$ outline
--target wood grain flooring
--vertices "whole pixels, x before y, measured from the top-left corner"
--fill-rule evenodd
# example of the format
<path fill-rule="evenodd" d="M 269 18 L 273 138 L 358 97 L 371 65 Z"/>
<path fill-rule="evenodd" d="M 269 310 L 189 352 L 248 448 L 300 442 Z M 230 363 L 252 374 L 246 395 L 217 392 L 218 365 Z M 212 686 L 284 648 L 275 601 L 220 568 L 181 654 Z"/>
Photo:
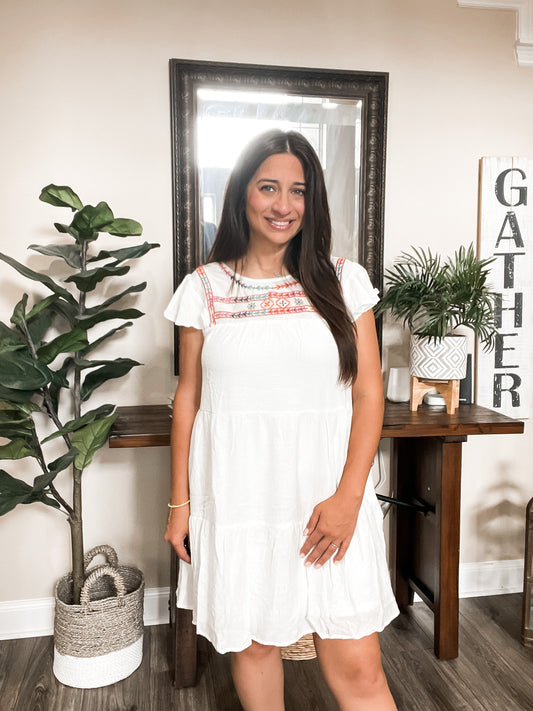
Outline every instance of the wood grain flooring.
<path fill-rule="evenodd" d="M 460 650 L 459 659 L 439 662 L 433 654 L 432 615 L 423 603 L 418 603 L 392 623 L 381 635 L 384 667 L 399 711 L 533 711 L 533 649 L 520 645 L 521 594 L 460 600 Z M 199 682 L 194 688 L 175 690 L 170 683 L 167 654 L 168 630 L 166 626 L 146 628 L 143 664 L 130 678 L 102 689 L 88 690 L 71 689 L 58 683 L 52 675 L 53 644 L 50 637 L 5 641 L 0 645 L 0 711 L 240 711 L 241 707 L 234 691 L 229 668 L 229 655 L 218 655 L 206 641 L 199 637 Z M 286 711 L 335 711 L 337 707 L 320 674 L 316 660 L 299 662 L 285 662 Z"/>

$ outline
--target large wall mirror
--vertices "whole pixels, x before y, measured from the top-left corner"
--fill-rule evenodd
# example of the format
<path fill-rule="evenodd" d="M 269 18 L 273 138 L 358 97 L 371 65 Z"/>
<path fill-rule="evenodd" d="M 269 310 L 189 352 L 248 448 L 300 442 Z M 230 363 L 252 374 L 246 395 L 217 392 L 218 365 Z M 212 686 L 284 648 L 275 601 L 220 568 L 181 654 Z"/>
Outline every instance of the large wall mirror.
<path fill-rule="evenodd" d="M 388 74 L 287 67 L 205 62 L 171 59 L 170 65 L 173 185 L 174 283 L 176 288 L 186 274 L 204 261 L 214 238 L 221 210 L 226 181 L 240 151 L 253 136 L 270 128 L 301 131 L 313 145 L 321 160 L 328 189 L 333 231 L 333 254 L 359 261 L 368 271 L 374 285 L 381 289 L 382 277 L 385 147 Z"/>

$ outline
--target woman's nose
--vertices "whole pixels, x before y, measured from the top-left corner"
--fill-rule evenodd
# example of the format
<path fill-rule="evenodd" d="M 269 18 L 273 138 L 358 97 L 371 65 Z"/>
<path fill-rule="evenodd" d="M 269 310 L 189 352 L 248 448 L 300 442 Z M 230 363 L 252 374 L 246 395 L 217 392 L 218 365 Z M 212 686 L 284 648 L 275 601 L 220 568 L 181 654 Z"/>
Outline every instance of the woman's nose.
<path fill-rule="evenodd" d="M 274 200 L 273 207 L 278 213 L 283 214 L 287 214 L 291 210 L 290 203 L 289 193 L 280 192 L 276 195 L 276 199 Z"/>

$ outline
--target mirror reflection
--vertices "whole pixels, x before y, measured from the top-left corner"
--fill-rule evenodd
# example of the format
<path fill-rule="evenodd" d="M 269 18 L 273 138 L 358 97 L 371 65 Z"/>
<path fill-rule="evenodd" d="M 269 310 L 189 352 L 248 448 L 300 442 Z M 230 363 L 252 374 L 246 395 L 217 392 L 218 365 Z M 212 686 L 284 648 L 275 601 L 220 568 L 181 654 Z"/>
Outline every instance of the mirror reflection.
<path fill-rule="evenodd" d="M 196 94 L 197 117 L 196 128 L 197 144 L 196 148 L 199 186 L 198 214 L 201 236 L 200 261 L 205 262 L 214 239 L 221 212 L 226 182 L 240 152 L 255 135 L 274 128 L 298 131 L 307 138 L 318 154 L 324 171 L 330 204 L 333 238 L 333 254 L 358 260 L 358 232 L 360 197 L 362 100 L 286 94 L 275 92 L 260 92 L 207 88 L 198 88 Z"/>
<path fill-rule="evenodd" d="M 374 286 L 380 289 L 382 285 L 385 156 L 388 74 L 381 72 L 367 72 L 299 67 L 289 67 L 170 59 L 170 95 L 172 142 L 174 260 L 174 287 L 178 286 L 185 276 L 206 260 L 218 223 L 226 181 L 240 151 L 253 136 L 271 128 L 290 129 L 302 132 L 316 149 L 324 167 L 333 227 L 333 254 L 355 260 L 365 267 Z M 178 373 L 178 329 L 175 333 L 175 372 Z"/>

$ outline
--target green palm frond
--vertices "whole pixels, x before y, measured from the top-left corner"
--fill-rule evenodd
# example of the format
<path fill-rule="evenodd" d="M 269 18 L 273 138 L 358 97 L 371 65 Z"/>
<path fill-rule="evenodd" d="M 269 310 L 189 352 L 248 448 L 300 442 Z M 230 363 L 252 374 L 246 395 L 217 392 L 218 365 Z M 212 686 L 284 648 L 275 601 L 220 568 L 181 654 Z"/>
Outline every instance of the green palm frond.
<path fill-rule="evenodd" d="M 395 264 L 385 271 L 387 291 L 376 309 L 376 313 L 390 312 L 393 317 L 401 321 L 415 335 L 432 339 L 440 339 L 460 326 L 467 326 L 478 336 L 485 349 L 490 350 L 494 345 L 496 332 L 494 328 L 494 309 L 495 295 L 488 283 L 492 259 L 477 259 L 472 244 L 468 247 L 461 246 L 454 255 L 443 262 L 440 256 L 422 248 L 413 247 L 410 253 L 403 251 Z"/>

